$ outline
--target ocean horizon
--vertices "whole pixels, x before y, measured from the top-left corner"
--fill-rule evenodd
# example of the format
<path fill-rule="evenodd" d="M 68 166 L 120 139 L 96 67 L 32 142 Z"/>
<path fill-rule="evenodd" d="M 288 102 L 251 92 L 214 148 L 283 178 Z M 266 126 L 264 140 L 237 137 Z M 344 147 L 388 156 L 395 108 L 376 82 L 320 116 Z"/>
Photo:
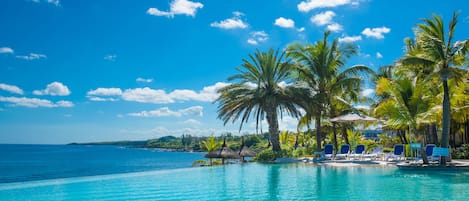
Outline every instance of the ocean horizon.
<path fill-rule="evenodd" d="M 203 159 L 203 153 L 179 152 L 169 152 L 156 149 L 136 148 L 128 148 L 116 146 L 98 145 L 64 145 L 24 144 L 0 144 L 0 183 L 8 183 L 30 181 L 54 179 L 77 177 L 115 174 L 170 169 L 185 168 L 190 167 L 195 160 Z"/>

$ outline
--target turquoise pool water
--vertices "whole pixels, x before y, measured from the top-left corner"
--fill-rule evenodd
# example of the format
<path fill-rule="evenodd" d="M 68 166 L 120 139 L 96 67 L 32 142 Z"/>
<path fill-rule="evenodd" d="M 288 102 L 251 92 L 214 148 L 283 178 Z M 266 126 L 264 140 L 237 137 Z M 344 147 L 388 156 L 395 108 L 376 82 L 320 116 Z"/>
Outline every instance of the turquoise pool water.
<path fill-rule="evenodd" d="M 469 195 L 469 172 L 408 172 L 389 167 L 341 167 L 319 166 L 308 164 L 274 165 L 252 163 L 245 165 L 231 165 L 215 167 L 188 168 L 173 170 L 165 170 L 98 176 L 23 182 L 4 184 L 0 184 L 0 200 L 258 200 L 402 200 L 466 200 Z"/>

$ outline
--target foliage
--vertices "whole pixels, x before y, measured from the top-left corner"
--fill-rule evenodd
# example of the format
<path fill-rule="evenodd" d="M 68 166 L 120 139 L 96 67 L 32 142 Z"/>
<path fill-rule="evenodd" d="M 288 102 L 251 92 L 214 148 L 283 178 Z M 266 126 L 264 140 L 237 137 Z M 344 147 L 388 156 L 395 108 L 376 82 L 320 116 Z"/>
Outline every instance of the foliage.
<path fill-rule="evenodd" d="M 240 120 L 240 130 L 244 124 L 247 123 L 250 117 L 254 115 L 256 122 L 256 128 L 259 124 L 265 117 L 269 126 L 270 141 L 272 142 L 272 146 L 275 151 L 280 151 L 280 144 L 278 138 L 279 133 L 278 126 L 278 115 L 286 112 L 291 116 L 296 117 L 300 115 L 296 102 L 297 90 L 294 85 L 288 85 L 284 86 L 280 83 L 289 83 L 289 78 L 292 66 L 288 60 L 284 62 L 284 53 L 271 49 L 267 52 L 262 52 L 258 50 L 253 54 L 249 54 L 249 60 L 243 58 L 242 68 L 237 69 L 238 73 L 228 79 L 230 81 L 237 81 L 218 90 L 220 97 L 215 101 L 219 104 L 218 109 L 218 117 L 226 123 Z"/>
<path fill-rule="evenodd" d="M 193 167 L 200 166 L 208 166 L 209 164 L 209 162 L 205 160 L 197 160 L 193 162 L 192 165 Z"/>
<path fill-rule="evenodd" d="M 266 149 L 264 150 L 258 154 L 257 155 L 254 159 L 254 161 L 263 162 L 274 162 L 276 159 L 277 158 L 281 157 L 281 153 L 273 151 L 272 149 Z"/>
<path fill-rule="evenodd" d="M 469 40 L 459 41 L 454 41 L 455 30 L 459 13 L 455 12 L 451 20 L 448 25 L 448 30 L 445 29 L 442 17 L 435 15 L 431 18 L 424 19 L 422 24 L 418 24 L 414 40 L 407 39 L 407 50 L 405 56 L 400 61 L 404 66 L 418 68 L 422 69 L 427 72 L 426 77 L 436 77 L 440 78 L 443 89 L 442 114 L 442 147 L 448 147 L 449 143 L 449 137 L 451 116 L 450 91 L 448 84 L 449 79 L 461 80 L 464 75 L 462 68 L 467 67 L 468 61 L 467 55 L 469 50 Z M 443 164 L 447 160 L 442 160 Z"/>
<path fill-rule="evenodd" d="M 460 147 L 456 148 L 452 150 L 452 157 L 455 159 L 469 159 L 469 144 L 464 144 Z"/>
<path fill-rule="evenodd" d="M 323 39 L 318 41 L 314 44 L 303 45 L 299 44 L 292 44 L 287 49 L 287 56 L 295 60 L 298 73 L 297 79 L 307 90 L 306 96 L 302 97 L 303 101 L 301 107 L 305 110 L 306 114 L 300 120 L 301 124 L 308 125 L 315 119 L 315 126 L 317 131 L 316 138 L 316 142 L 317 150 L 321 150 L 321 143 L 324 134 L 321 129 L 322 118 L 327 115 L 332 103 L 340 100 L 346 100 L 342 97 L 348 96 L 355 100 L 359 96 L 361 83 L 361 75 L 368 73 L 372 73 L 372 70 L 365 66 L 360 65 L 351 67 L 346 69 L 341 69 L 345 64 L 347 59 L 358 53 L 356 46 L 350 43 L 340 45 L 337 39 L 330 41 L 327 39 L 331 32 L 325 32 Z"/>
<path fill-rule="evenodd" d="M 222 143 L 217 141 L 216 141 L 215 137 L 211 136 L 206 140 L 201 142 L 201 146 L 205 151 L 210 152 L 214 151 L 218 148 L 221 147 Z"/>

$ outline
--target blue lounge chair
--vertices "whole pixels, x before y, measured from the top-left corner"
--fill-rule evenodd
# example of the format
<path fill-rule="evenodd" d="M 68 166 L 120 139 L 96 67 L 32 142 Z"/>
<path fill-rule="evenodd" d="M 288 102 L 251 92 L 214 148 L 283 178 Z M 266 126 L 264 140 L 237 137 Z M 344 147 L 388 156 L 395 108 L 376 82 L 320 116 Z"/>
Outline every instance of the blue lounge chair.
<path fill-rule="evenodd" d="M 346 159 L 349 155 L 350 149 L 350 145 L 346 144 L 345 144 L 341 146 L 340 153 L 336 154 L 335 159 L 342 158 Z"/>
<path fill-rule="evenodd" d="M 373 160 L 375 160 L 379 157 L 383 157 L 383 147 L 377 147 L 372 151 L 373 152 L 369 154 L 365 154 L 363 157 L 365 158 L 369 158 Z"/>
<path fill-rule="evenodd" d="M 394 151 L 391 156 L 388 157 L 388 161 L 390 159 L 400 160 L 405 159 L 404 145 L 402 144 L 396 144 L 394 147 Z"/>
<path fill-rule="evenodd" d="M 436 147 L 433 147 L 432 154 L 430 157 L 431 160 L 434 161 L 438 161 L 438 163 L 441 159 L 441 157 L 449 157 L 450 155 L 449 151 L 450 149 L 448 148 L 438 147 L 434 146 Z"/>
<path fill-rule="evenodd" d="M 365 152 L 365 145 L 361 144 L 357 145 L 353 154 L 350 154 L 351 159 L 352 157 L 354 158 L 358 157 L 360 159 L 362 158 Z"/>
<path fill-rule="evenodd" d="M 425 147 L 425 152 L 426 156 L 430 158 L 431 160 L 431 156 L 433 155 L 433 148 L 437 146 L 434 144 L 427 144 Z"/>
<path fill-rule="evenodd" d="M 334 146 L 331 144 L 326 144 L 324 147 L 324 155 L 326 159 L 332 159 L 334 154 L 333 153 Z"/>

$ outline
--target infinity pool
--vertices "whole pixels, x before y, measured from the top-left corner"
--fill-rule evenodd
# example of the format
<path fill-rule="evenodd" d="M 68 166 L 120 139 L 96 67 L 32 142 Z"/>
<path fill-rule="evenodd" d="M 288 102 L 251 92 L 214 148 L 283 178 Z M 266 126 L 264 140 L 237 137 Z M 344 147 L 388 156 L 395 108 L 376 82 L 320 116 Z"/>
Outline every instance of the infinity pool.
<path fill-rule="evenodd" d="M 172 170 L 166 170 L 98 176 L 0 184 L 0 200 L 254 200 L 258 201 L 263 200 L 466 200 L 469 195 L 469 172 L 417 172 L 401 171 L 395 168 L 379 166 L 367 167 L 341 167 L 319 166 L 308 164 L 301 164 L 277 165 L 252 163 L 245 165 L 231 165 L 214 167 L 191 168 Z"/>

